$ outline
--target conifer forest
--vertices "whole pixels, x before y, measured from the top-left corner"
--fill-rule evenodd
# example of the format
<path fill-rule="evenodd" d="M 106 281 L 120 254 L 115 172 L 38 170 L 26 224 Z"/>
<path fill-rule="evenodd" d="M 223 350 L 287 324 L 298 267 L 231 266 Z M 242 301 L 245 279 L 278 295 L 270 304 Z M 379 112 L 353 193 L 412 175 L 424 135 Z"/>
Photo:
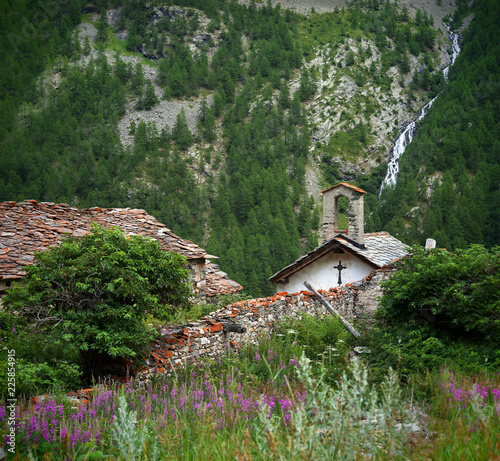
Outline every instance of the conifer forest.
<path fill-rule="evenodd" d="M 269 295 L 275 290 L 267 278 L 316 246 L 320 240 L 321 190 L 339 182 L 348 182 L 368 191 L 365 201 L 365 231 L 387 231 L 407 244 L 421 244 L 433 237 L 439 248 L 462 249 L 475 242 L 489 248 L 500 243 L 500 4 L 495 0 L 456 1 L 442 21 L 460 36 L 461 53 L 447 72 L 451 45 L 445 28 L 425 8 L 411 9 L 402 1 L 361 0 L 323 12 L 294 10 L 270 1 L 200 0 L 39 0 L 0 0 L 0 201 L 32 199 L 88 207 L 129 207 L 145 209 L 179 236 L 192 240 L 219 258 L 220 267 L 251 296 Z M 395 138 L 425 104 L 437 96 L 401 159 L 396 185 L 381 188 Z M 430 0 L 440 8 L 443 0 Z"/>

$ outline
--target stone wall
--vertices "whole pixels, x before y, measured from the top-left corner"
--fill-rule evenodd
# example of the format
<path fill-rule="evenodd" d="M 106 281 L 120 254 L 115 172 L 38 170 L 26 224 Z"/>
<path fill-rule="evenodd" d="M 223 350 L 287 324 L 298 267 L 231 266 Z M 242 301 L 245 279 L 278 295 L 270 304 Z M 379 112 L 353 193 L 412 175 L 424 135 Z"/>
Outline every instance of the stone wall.
<path fill-rule="evenodd" d="M 373 271 L 361 281 L 352 284 L 350 288 L 356 290 L 355 311 L 355 315 L 358 320 L 365 318 L 369 320 L 373 318 L 374 314 L 379 306 L 378 298 L 382 296 L 382 289 L 380 282 L 387 280 L 392 275 L 395 270 L 394 266 L 389 265 Z"/>
<path fill-rule="evenodd" d="M 171 368 L 198 357 L 214 357 L 230 350 L 236 350 L 244 344 L 257 342 L 260 337 L 271 333 L 277 321 L 286 317 L 299 318 L 305 313 L 321 317 L 329 314 L 313 293 L 302 291 L 294 294 L 280 293 L 270 297 L 242 301 L 232 304 L 213 312 L 198 322 L 162 329 L 159 336 L 152 344 L 144 367 L 135 376 L 140 381 L 147 379 L 151 374 L 168 372 Z M 326 291 L 320 291 L 345 319 L 352 319 L 355 315 L 355 302 L 357 290 L 353 288 L 336 287 Z"/>
<path fill-rule="evenodd" d="M 200 321 L 179 326 L 174 326 L 161 330 L 160 335 L 151 345 L 146 363 L 136 374 L 136 380 L 141 381 L 148 379 L 152 374 L 168 372 L 172 367 L 181 365 L 187 361 L 194 360 L 199 357 L 215 357 L 231 350 L 237 350 L 244 344 L 255 343 L 264 335 L 270 334 L 278 321 L 286 317 L 299 318 L 305 313 L 320 317 L 330 315 L 323 305 L 319 302 L 315 294 L 307 291 L 290 294 L 283 292 L 270 297 L 241 301 L 227 306 L 211 313 Z M 372 319 L 378 307 L 378 298 L 382 293 L 380 282 L 387 279 L 396 270 L 391 265 L 374 271 L 362 280 L 345 286 L 332 288 L 328 291 L 318 290 L 346 320 Z"/>

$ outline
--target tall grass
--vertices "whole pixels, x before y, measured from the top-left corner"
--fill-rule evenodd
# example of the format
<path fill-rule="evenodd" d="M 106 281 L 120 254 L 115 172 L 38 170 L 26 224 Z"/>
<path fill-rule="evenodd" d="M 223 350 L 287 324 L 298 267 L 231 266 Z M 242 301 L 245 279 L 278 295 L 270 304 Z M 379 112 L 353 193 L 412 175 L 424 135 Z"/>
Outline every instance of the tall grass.
<path fill-rule="evenodd" d="M 493 376 L 481 374 L 466 374 L 443 369 L 436 380 L 432 402 L 431 438 L 421 446 L 421 451 L 425 454 L 416 459 L 465 460 L 500 460 L 500 373 Z"/>
<path fill-rule="evenodd" d="M 445 372 L 437 376 L 430 400 L 432 421 L 429 432 L 416 438 L 401 429 L 401 424 L 412 422 L 415 417 L 408 404 L 409 389 L 401 386 L 395 373 L 390 370 L 381 384 L 369 382 L 370 370 L 365 363 L 356 361 L 346 366 L 345 357 L 330 357 L 329 362 L 320 357 L 315 361 L 306 357 L 296 340 L 297 332 L 276 337 L 243 348 L 240 353 L 197 363 L 188 363 L 169 377 L 156 377 L 145 386 L 133 385 L 96 386 L 89 402 L 77 405 L 63 396 L 55 396 L 35 405 L 19 401 L 16 420 L 16 446 L 18 459 L 119 460 L 191 460 L 346 459 L 497 459 L 500 451 L 500 377 L 489 378 Z M 7 442 L 5 404 L 0 404 L 0 443 Z M 335 381 L 327 372 L 330 366 L 344 370 Z"/>
<path fill-rule="evenodd" d="M 245 349 L 240 356 L 230 354 L 225 357 L 198 363 L 190 363 L 169 377 L 155 379 L 146 386 L 135 386 L 130 383 L 120 386 L 95 386 L 91 401 L 81 405 L 76 405 L 63 396 L 54 397 L 33 405 L 26 403 L 18 405 L 16 423 L 16 447 L 21 458 L 31 453 L 35 457 L 51 459 L 74 459 L 92 452 L 93 459 L 105 453 L 112 459 L 198 459 L 202 456 L 208 459 L 230 457 L 246 430 L 255 431 L 259 424 L 258 414 L 266 404 L 271 407 L 273 416 L 286 421 L 295 407 L 304 401 L 304 391 L 296 376 L 297 361 L 292 359 L 290 355 L 272 347 L 276 342 L 267 342 Z M 4 403 L 0 408 L 1 444 L 7 443 L 5 408 Z"/>

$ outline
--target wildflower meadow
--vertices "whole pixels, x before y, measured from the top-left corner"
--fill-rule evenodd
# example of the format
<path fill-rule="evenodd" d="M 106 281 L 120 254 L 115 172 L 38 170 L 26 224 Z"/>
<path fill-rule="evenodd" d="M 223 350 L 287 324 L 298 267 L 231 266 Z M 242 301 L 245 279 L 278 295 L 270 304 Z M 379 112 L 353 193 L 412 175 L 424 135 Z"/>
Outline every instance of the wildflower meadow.
<path fill-rule="evenodd" d="M 85 460 L 256 459 L 493 459 L 500 453 L 500 377 L 469 377 L 446 370 L 427 377 L 433 403 L 424 410 L 431 416 L 427 427 L 422 426 L 415 409 L 420 405 L 413 400 L 412 389 L 402 385 L 396 373 L 390 369 L 379 383 L 370 379 L 371 369 L 365 361 L 357 360 L 350 363 L 347 354 L 331 354 L 332 344 L 318 360 L 311 360 L 307 344 L 300 345 L 294 332 L 284 330 L 285 334 L 275 335 L 243 349 L 240 353 L 188 363 L 168 376 L 156 376 L 143 386 L 131 382 L 99 384 L 86 392 L 86 398 L 77 402 L 61 392 L 34 400 L 19 400 L 15 412 L 16 456 L 9 453 L 7 459 Z M 6 431 L 7 405 L 5 398 L 0 407 L 1 434 L 4 451 L 9 447 L 9 436 Z M 345 340 L 337 337 L 336 350 L 346 351 Z M 419 430 L 411 433 L 403 428 L 420 424 Z"/>

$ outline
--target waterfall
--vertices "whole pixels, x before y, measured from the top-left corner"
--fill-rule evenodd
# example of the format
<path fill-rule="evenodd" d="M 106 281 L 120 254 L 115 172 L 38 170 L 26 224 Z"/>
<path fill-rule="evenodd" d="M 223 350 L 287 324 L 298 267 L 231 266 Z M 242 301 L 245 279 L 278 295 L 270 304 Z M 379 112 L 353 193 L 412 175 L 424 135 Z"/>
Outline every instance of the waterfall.
<path fill-rule="evenodd" d="M 436 96 L 424 106 L 418 115 L 404 130 L 395 141 L 393 145 L 391 158 L 388 164 L 388 168 L 385 178 L 382 183 L 379 192 L 379 198 L 383 189 L 388 186 L 393 186 L 396 184 L 397 176 L 399 169 L 399 160 L 408 145 L 412 141 L 416 128 L 417 122 L 424 118 L 429 108 L 430 108 L 437 97 Z M 450 39 L 452 52 L 450 65 L 443 70 L 443 73 L 446 83 L 448 82 L 448 74 L 450 66 L 453 65 L 460 52 L 460 47 L 458 42 L 459 36 L 450 30 L 448 26 L 446 26 L 448 30 Z"/>
<path fill-rule="evenodd" d="M 443 70 L 443 74 L 446 81 L 447 83 L 448 81 L 448 76 L 449 68 L 453 65 L 461 50 L 459 44 L 459 35 L 454 33 L 450 30 L 449 26 L 446 26 L 447 29 L 449 33 L 449 37 L 450 39 L 452 52 L 450 65 Z"/>
<path fill-rule="evenodd" d="M 399 169 L 399 159 L 406 149 L 407 145 L 412 141 L 416 128 L 417 122 L 424 118 L 429 108 L 430 108 L 437 97 L 436 96 L 424 106 L 419 114 L 405 129 L 394 142 L 392 156 L 388 164 L 388 168 L 386 176 L 382 184 L 380 191 L 381 192 L 384 187 L 396 185 L 396 180 Z"/>

